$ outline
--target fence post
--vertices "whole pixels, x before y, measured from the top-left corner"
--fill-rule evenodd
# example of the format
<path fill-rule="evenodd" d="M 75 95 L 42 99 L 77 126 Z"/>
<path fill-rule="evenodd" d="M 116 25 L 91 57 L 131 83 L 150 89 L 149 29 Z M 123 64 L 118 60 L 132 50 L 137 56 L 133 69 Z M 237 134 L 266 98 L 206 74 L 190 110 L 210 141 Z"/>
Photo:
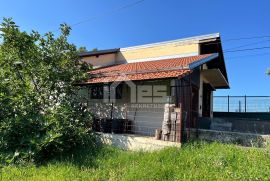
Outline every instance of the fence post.
<path fill-rule="evenodd" d="M 246 100 L 247 100 L 246 94 L 245 96 L 245 111 L 246 113 L 247 104 Z"/>
<path fill-rule="evenodd" d="M 239 112 L 241 112 L 241 101 L 239 99 Z"/>
<path fill-rule="evenodd" d="M 230 96 L 228 94 L 228 113 L 229 111 L 229 102 L 230 104 L 229 98 Z"/>
<path fill-rule="evenodd" d="M 111 106 L 111 113 L 110 116 L 112 120 L 113 118 L 113 113 L 114 105 L 112 101 Z"/>

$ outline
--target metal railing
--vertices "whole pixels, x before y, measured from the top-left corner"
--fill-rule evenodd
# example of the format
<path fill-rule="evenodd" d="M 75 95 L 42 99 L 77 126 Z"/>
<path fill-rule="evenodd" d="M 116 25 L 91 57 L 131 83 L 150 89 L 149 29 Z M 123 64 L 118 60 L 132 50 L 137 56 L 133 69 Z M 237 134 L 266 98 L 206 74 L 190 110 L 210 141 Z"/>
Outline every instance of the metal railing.
<path fill-rule="evenodd" d="M 231 96 L 227 95 L 229 96 L 214 96 L 213 99 L 213 111 L 216 112 L 270 112 L 270 96 Z"/>

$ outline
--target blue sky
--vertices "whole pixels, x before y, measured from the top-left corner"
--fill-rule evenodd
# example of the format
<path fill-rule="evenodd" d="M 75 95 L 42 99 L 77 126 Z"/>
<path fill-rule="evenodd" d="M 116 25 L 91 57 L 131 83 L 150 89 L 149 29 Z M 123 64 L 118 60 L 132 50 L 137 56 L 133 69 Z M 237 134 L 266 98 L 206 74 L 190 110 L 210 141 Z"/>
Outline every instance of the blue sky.
<path fill-rule="evenodd" d="M 74 1 L 68 0 L 48 0 L 44 1 L 28 0 L 24 1 L 16 0 L 11 1 L 2 1 L 0 7 L 0 17 L 13 17 L 16 22 L 23 30 L 28 31 L 33 29 L 43 33 L 57 30 L 59 24 L 65 22 L 72 25 L 85 20 L 89 20 L 74 26 L 69 40 L 78 46 L 85 46 L 89 49 L 95 48 L 102 49 L 123 47 L 169 40 L 198 35 L 219 32 L 221 33 L 223 44 L 223 49 L 227 50 L 232 48 L 241 49 L 259 47 L 270 46 L 270 37 L 266 38 L 231 41 L 227 40 L 234 38 L 270 35 L 270 26 L 269 22 L 270 14 L 269 8 L 270 4 L 269 0 L 252 1 L 240 0 L 146 0 L 136 5 L 120 9 L 124 6 L 133 3 L 139 0 L 78 0 Z M 231 89 L 229 90 L 219 90 L 214 95 L 269 95 L 270 85 L 270 77 L 267 77 L 265 72 L 270 66 L 270 49 L 263 49 L 254 51 L 245 51 L 233 53 L 225 53 L 225 58 Z M 250 46 L 237 47 L 251 43 L 258 43 Z"/>

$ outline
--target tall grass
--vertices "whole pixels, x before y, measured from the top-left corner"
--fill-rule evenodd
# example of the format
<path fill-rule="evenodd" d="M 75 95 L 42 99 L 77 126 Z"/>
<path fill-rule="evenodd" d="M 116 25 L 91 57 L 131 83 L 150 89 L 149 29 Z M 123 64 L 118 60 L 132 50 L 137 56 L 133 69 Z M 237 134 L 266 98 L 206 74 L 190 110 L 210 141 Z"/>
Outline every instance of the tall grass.
<path fill-rule="evenodd" d="M 215 143 L 190 143 L 185 145 L 181 148 L 170 148 L 159 151 L 151 152 L 138 152 L 124 151 L 113 147 L 105 146 L 98 149 L 91 148 L 78 150 L 72 154 L 49 162 L 49 163 L 39 166 L 32 165 L 22 166 L 6 166 L 2 168 L 2 179 L 5 180 L 270 180 L 270 153 L 268 149 L 243 148 L 232 145 L 226 145 Z"/>

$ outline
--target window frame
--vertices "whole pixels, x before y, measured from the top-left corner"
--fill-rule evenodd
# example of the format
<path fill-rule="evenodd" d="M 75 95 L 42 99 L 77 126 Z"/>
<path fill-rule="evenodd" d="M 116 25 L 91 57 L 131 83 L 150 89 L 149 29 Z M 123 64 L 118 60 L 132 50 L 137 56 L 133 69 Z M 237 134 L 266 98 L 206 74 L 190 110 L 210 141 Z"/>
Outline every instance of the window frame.
<path fill-rule="evenodd" d="M 104 86 L 99 84 L 97 85 L 91 86 L 90 90 L 91 88 L 90 98 L 93 99 L 103 99 L 104 97 Z"/>

